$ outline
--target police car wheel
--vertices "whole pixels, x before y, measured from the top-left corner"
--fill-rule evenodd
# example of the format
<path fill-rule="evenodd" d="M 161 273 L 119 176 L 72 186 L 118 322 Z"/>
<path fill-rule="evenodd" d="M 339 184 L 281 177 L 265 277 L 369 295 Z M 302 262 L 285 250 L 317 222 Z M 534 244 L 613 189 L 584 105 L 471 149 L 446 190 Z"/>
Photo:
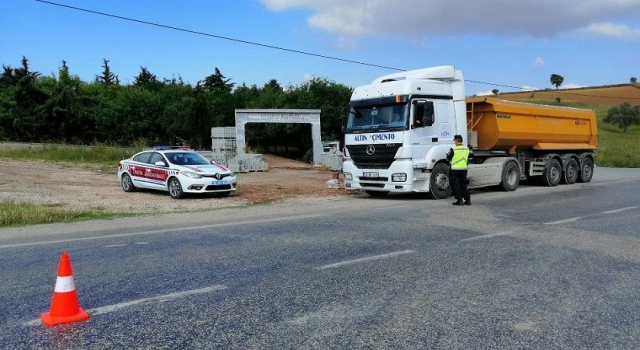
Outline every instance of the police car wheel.
<path fill-rule="evenodd" d="M 121 185 L 124 191 L 127 192 L 132 192 L 136 191 L 136 187 L 135 187 L 131 178 L 128 174 L 126 174 L 126 173 L 122 175 L 121 181 Z"/>
<path fill-rule="evenodd" d="M 173 178 L 169 181 L 168 186 L 168 188 L 170 196 L 175 199 L 179 199 L 184 197 L 184 193 L 181 185 L 179 180 L 177 178 Z"/>

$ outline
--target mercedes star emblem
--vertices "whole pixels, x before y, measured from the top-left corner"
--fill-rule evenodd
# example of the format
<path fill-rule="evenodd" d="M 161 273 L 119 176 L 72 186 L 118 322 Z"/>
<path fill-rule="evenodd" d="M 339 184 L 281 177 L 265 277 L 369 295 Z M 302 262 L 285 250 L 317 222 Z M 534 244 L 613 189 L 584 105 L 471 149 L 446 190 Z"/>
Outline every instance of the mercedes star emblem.
<path fill-rule="evenodd" d="M 375 152 L 375 147 L 372 145 L 368 145 L 366 149 L 366 153 L 370 156 L 374 154 Z"/>

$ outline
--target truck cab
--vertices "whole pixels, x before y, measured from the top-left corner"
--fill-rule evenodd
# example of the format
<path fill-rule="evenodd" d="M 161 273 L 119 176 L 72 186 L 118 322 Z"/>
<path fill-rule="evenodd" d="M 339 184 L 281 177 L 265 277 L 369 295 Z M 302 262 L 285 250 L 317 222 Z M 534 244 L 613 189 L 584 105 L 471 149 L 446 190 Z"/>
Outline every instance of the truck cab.
<path fill-rule="evenodd" d="M 453 135 L 458 134 L 466 135 L 466 116 L 462 73 L 451 66 L 442 66 L 388 75 L 378 78 L 368 85 L 356 88 L 352 94 L 345 132 L 346 159 L 343 165 L 346 189 L 363 189 L 372 196 L 381 196 L 391 192 L 427 192 L 438 198 L 447 198 L 451 192 L 448 181 L 448 167 L 445 155 L 453 145 Z"/>

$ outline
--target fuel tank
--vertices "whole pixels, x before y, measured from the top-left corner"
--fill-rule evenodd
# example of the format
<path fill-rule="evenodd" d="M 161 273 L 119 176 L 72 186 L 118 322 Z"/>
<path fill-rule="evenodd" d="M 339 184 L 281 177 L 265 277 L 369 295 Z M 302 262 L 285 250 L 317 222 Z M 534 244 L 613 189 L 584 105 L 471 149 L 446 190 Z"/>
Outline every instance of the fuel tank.
<path fill-rule="evenodd" d="M 507 151 L 512 154 L 517 150 L 527 149 L 545 151 L 592 151 L 596 149 L 598 142 L 596 116 L 593 110 L 566 107 L 543 105 L 502 100 L 491 97 L 474 97 L 466 99 L 467 117 L 467 129 L 471 134 L 470 140 L 475 149 L 490 151 Z"/>

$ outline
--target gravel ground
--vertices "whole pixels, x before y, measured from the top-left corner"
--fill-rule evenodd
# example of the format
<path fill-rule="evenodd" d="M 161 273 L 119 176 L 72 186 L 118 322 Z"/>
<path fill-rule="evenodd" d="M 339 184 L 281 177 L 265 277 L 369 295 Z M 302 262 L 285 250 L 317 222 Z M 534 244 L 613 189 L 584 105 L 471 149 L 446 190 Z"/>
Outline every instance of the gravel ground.
<path fill-rule="evenodd" d="M 218 198 L 211 196 L 192 196 L 179 200 L 172 199 L 166 192 L 152 191 L 125 193 L 122 189 L 117 178 L 115 165 L 113 171 L 105 172 L 74 164 L 62 164 L 43 161 L 29 161 L 10 159 L 0 159 L 0 201 L 12 201 L 18 203 L 30 203 L 55 206 L 67 209 L 87 209 L 106 212 L 149 213 L 165 213 L 190 211 L 264 203 L 279 200 L 350 195 L 343 189 L 325 188 L 326 182 L 334 178 L 338 173 L 276 156 L 263 155 L 269 167 L 269 171 L 242 173 L 238 174 L 238 190 L 235 195 L 224 198 Z"/>

